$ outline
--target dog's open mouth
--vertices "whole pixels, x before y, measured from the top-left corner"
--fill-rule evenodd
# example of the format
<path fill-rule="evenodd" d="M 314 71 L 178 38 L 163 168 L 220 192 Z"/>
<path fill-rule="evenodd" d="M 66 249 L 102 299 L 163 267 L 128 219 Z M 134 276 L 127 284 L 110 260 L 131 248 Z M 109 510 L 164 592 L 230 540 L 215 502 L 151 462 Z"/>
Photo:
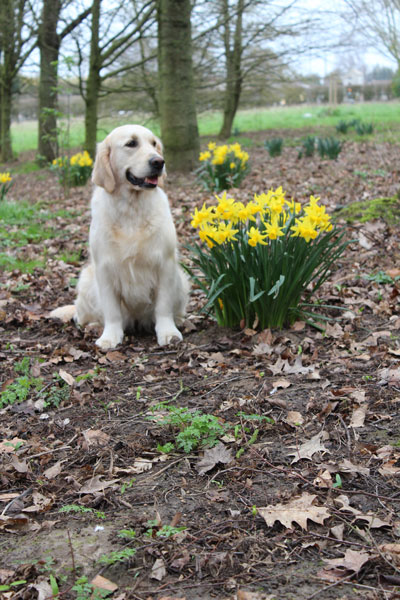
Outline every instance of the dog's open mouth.
<path fill-rule="evenodd" d="M 137 187 L 144 188 L 155 188 L 158 184 L 158 176 L 156 175 L 151 176 L 144 178 L 138 178 L 133 175 L 128 169 L 126 175 L 127 180 L 133 185 Z"/>

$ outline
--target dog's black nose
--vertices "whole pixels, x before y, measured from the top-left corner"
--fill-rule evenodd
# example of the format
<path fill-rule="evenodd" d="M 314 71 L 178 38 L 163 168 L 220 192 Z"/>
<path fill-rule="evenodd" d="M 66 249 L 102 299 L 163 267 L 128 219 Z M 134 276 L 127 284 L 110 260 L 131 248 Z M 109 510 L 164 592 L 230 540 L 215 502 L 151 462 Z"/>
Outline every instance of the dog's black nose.
<path fill-rule="evenodd" d="M 149 159 L 149 161 L 150 167 L 155 171 L 159 173 L 163 169 L 165 162 L 162 158 L 158 156 L 155 156 Z"/>

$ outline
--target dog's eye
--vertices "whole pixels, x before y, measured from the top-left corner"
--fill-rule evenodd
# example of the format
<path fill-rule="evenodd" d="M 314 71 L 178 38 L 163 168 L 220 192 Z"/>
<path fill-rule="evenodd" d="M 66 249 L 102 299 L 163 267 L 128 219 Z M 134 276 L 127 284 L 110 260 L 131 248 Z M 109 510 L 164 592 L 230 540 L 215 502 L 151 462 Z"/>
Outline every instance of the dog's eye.
<path fill-rule="evenodd" d="M 156 147 L 157 143 L 155 139 L 152 143 L 153 146 Z"/>
<path fill-rule="evenodd" d="M 131 139 L 124 145 L 127 147 L 133 148 L 138 146 L 138 141 L 135 139 Z"/>

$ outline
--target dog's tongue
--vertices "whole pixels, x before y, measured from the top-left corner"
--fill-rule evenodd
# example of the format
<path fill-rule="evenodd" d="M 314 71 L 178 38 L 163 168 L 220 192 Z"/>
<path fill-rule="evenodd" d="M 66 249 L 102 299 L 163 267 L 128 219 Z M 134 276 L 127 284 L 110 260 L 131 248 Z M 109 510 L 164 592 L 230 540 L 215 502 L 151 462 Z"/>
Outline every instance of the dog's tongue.
<path fill-rule="evenodd" d="M 145 179 L 145 183 L 148 183 L 153 185 L 157 185 L 158 183 L 158 177 L 156 176 L 154 177 L 146 177 Z"/>

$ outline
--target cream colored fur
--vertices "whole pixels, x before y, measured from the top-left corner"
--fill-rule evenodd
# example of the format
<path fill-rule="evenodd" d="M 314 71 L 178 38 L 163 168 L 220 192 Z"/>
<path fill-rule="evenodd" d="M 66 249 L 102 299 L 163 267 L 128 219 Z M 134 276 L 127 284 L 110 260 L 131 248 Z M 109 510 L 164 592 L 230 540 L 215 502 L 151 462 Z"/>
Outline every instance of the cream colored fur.
<path fill-rule="evenodd" d="M 159 345 L 163 346 L 174 341 L 182 340 L 182 335 L 176 326 L 184 317 L 189 286 L 186 278 L 179 266 L 176 235 L 167 197 L 157 183 L 152 162 L 157 162 L 160 178 L 164 173 L 161 142 L 147 129 L 137 125 L 127 125 L 114 129 L 98 147 L 92 178 L 95 186 L 91 204 L 92 216 L 89 239 L 90 245 L 90 262 L 82 271 L 78 284 L 75 310 L 71 305 L 55 309 L 49 316 L 66 320 L 73 317 L 81 325 L 96 322 L 104 327 L 102 335 L 95 343 L 102 349 L 114 348 L 123 341 L 124 330 L 137 324 L 146 327 L 154 325 Z M 133 183 L 127 179 L 127 171 L 134 177 Z M 149 184 L 146 190 L 141 184 L 143 180 Z"/>

